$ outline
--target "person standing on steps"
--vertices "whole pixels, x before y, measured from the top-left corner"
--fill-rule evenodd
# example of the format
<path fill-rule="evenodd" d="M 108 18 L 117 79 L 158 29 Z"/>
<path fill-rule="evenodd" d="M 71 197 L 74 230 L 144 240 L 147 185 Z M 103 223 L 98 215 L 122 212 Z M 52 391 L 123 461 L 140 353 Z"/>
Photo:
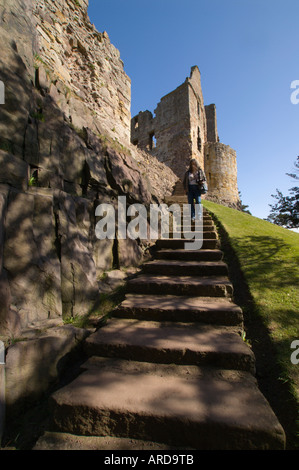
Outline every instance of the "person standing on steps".
<path fill-rule="evenodd" d="M 195 204 L 201 204 L 201 196 L 202 192 L 200 188 L 202 183 L 206 181 L 205 173 L 200 167 L 196 159 L 192 158 L 190 162 L 189 169 L 186 171 L 183 182 L 184 189 L 188 197 L 188 203 L 191 207 L 191 218 L 194 222 L 195 218 Z"/>

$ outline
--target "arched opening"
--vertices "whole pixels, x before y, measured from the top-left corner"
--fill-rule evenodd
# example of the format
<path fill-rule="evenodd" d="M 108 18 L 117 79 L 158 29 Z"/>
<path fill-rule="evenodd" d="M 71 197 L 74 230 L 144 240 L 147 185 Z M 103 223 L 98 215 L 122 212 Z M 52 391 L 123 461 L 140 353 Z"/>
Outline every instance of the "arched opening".
<path fill-rule="evenodd" d="M 152 131 L 149 135 L 149 149 L 151 150 L 155 148 L 156 148 L 156 139 L 154 131 L 153 133 Z"/>

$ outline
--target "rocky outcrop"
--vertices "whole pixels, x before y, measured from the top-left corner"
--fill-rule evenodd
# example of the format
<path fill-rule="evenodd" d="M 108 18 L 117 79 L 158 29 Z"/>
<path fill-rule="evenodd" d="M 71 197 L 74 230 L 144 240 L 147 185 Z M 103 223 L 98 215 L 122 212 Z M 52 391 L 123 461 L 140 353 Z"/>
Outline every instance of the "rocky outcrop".
<path fill-rule="evenodd" d="M 141 263 L 145 247 L 140 240 L 98 240 L 95 235 L 95 208 L 104 201 L 116 205 L 118 195 L 126 195 L 128 204 L 136 202 L 148 205 L 152 202 L 160 202 L 171 193 L 177 178 L 170 169 L 130 144 L 130 80 L 125 73 L 118 51 L 110 42 L 107 33 L 99 33 L 90 22 L 87 13 L 88 2 L 84 0 L 39 0 L 35 2 L 31 0 L 0 0 L 0 17 L 2 53 L 0 59 L 0 78 L 5 88 L 5 104 L 0 106 L 0 289 L 2 300 L 0 310 L 0 334 L 7 337 L 16 336 L 30 324 L 39 321 L 85 314 L 93 308 L 99 292 L 99 278 L 103 271 Z"/>

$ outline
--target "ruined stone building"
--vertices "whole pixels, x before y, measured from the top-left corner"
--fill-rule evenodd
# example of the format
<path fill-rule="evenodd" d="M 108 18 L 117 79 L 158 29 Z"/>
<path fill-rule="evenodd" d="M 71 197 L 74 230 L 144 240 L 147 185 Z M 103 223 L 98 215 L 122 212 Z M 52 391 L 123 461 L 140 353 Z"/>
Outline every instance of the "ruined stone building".
<path fill-rule="evenodd" d="M 201 76 L 198 67 L 194 66 L 183 84 L 162 98 L 155 110 L 155 116 L 149 111 L 140 112 L 131 121 L 131 139 L 132 143 L 156 156 L 159 160 L 167 165 L 182 179 L 191 158 L 196 158 L 205 172 L 209 187 L 208 194 L 206 198 L 226 205 L 237 206 L 239 202 L 237 175 L 236 152 L 226 144 L 220 143 L 217 128 L 216 108 L 213 103 L 205 107 L 201 85 Z"/>

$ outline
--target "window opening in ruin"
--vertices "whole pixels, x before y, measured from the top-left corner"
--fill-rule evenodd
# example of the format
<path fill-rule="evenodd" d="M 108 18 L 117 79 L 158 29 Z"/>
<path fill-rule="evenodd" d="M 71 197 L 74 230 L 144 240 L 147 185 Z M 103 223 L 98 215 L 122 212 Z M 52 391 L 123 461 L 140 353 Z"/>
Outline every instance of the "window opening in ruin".
<path fill-rule="evenodd" d="M 200 104 L 201 103 L 197 102 L 197 109 L 198 115 L 200 118 Z"/>
<path fill-rule="evenodd" d="M 149 147 L 151 151 L 153 149 L 156 148 L 156 138 L 154 132 L 153 132 L 149 134 Z"/>
<path fill-rule="evenodd" d="M 138 119 L 136 116 L 134 123 L 134 130 L 137 130 L 139 126 Z"/>
<path fill-rule="evenodd" d="M 201 141 L 200 132 L 200 128 L 198 128 L 197 144 L 197 147 L 200 152 L 201 150 Z"/>

